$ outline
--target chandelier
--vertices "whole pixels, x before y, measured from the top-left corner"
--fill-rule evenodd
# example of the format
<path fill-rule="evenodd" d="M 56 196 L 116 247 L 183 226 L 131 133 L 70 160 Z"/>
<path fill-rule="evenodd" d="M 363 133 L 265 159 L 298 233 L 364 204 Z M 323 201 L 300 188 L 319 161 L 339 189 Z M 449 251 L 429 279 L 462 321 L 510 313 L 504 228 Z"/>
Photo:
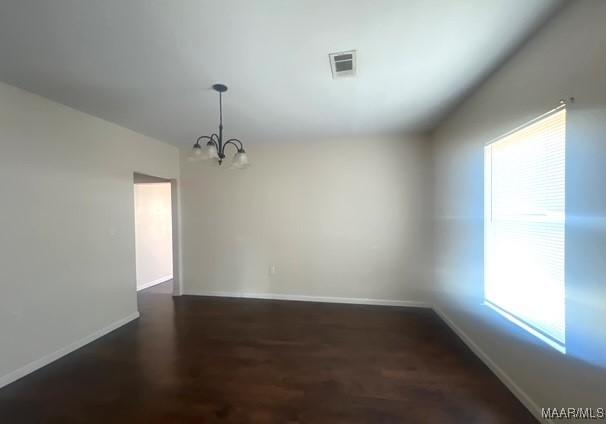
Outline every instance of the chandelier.
<path fill-rule="evenodd" d="M 233 158 L 231 167 L 238 169 L 246 168 L 249 164 L 248 158 L 242 142 L 234 137 L 224 142 L 223 137 L 222 106 L 222 94 L 227 91 L 228 87 L 223 84 L 215 84 L 211 87 L 219 94 L 219 110 L 220 114 L 219 129 L 219 134 L 214 133 L 209 136 L 202 136 L 197 139 L 194 145 L 191 159 L 196 160 L 200 159 L 205 160 L 212 160 L 217 162 L 221 165 L 226 156 L 225 151 L 228 145 L 232 145 L 236 148 L 236 152 Z M 204 147 L 199 143 L 206 141 Z"/>

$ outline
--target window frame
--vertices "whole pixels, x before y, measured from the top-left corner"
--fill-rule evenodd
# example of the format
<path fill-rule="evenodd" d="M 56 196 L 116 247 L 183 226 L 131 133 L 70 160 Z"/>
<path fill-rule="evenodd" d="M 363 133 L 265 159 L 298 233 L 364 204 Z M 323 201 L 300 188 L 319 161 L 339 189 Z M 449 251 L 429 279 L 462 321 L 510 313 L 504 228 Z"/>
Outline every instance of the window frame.
<path fill-rule="evenodd" d="M 488 228 L 493 216 L 493 205 L 492 172 L 488 173 L 487 170 L 492 168 L 492 150 L 488 147 L 506 138 L 562 111 L 566 112 L 564 127 L 564 141 L 566 150 L 567 132 L 567 115 L 568 113 L 566 101 L 561 101 L 559 106 L 517 127 L 498 137 L 492 139 L 483 145 L 484 153 L 484 194 L 483 217 L 484 245 L 483 294 L 483 303 L 490 309 L 514 324 L 563 354 L 566 354 L 566 339 L 565 335 L 566 319 L 566 309 L 564 304 L 564 338 L 562 342 L 553 336 L 548 334 L 539 327 L 510 312 L 487 298 L 486 293 L 486 289 L 488 278 L 488 264 L 489 235 Z M 564 230 L 564 247 L 566 238 L 566 204 L 564 200 L 563 226 Z M 564 252 L 564 302 L 566 301 L 565 258 Z M 564 192 L 566 189 L 566 176 L 564 171 Z M 566 155 L 564 152 L 564 162 L 566 162 Z M 490 160 L 490 167 L 486 162 Z"/>

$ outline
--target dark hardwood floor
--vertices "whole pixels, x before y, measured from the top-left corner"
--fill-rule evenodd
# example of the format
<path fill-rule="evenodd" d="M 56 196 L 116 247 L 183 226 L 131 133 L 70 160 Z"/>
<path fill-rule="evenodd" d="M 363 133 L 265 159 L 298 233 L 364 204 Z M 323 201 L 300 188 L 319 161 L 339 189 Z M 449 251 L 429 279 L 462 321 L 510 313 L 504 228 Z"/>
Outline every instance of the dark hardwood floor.
<path fill-rule="evenodd" d="M 0 423 L 215 423 L 518 423 L 536 422 L 518 401 L 430 310 L 295 302 L 192 297 L 174 298 L 156 291 L 141 292 L 139 298 L 141 318 L 123 327 L 46 367 L 0 390 Z"/>

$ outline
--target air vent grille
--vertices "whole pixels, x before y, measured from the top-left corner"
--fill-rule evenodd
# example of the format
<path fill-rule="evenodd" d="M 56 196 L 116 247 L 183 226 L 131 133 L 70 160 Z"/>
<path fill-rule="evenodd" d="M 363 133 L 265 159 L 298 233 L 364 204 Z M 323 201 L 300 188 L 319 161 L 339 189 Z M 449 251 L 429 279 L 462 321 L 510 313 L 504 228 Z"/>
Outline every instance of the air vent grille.
<path fill-rule="evenodd" d="M 356 50 L 351 50 L 353 51 L 348 51 L 329 54 L 331 69 L 333 78 L 350 77 L 356 75 Z"/>

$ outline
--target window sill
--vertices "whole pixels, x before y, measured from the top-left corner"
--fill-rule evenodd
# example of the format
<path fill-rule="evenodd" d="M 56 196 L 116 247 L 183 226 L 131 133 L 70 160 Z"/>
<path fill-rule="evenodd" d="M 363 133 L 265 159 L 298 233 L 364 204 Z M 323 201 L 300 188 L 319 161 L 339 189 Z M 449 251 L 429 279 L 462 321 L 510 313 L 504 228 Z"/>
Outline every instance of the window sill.
<path fill-rule="evenodd" d="M 548 337 L 509 313 L 497 306 L 486 300 L 485 299 L 484 304 L 508 320 L 526 331 L 539 339 L 551 347 L 563 354 L 566 354 L 566 346 L 563 344 Z"/>

